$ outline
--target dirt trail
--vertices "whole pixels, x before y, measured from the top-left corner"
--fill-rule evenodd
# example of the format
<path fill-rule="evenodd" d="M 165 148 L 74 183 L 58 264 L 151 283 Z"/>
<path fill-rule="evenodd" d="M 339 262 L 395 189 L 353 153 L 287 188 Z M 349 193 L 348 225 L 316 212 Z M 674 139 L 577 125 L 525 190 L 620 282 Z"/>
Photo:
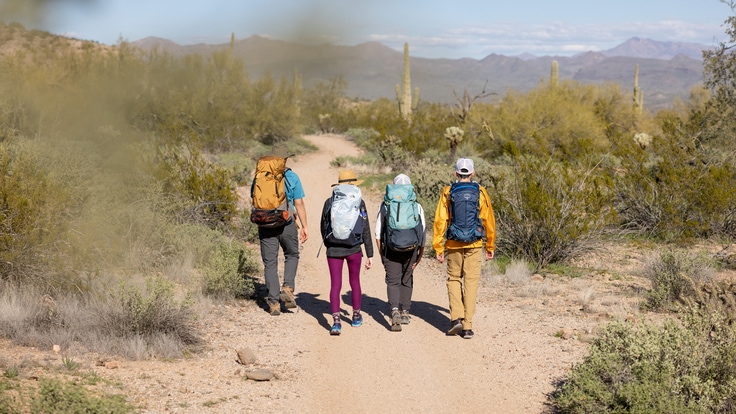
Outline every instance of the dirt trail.
<path fill-rule="evenodd" d="M 537 321 L 548 325 L 540 338 L 523 310 L 478 306 L 475 326 L 476 338 L 469 340 L 443 335 L 448 323 L 447 297 L 443 267 L 431 258 L 425 258 L 416 270 L 411 323 L 400 334 L 389 330 L 383 267 L 376 256 L 373 268 L 362 272 L 364 326 L 357 328 L 345 326 L 340 337 L 329 336 L 329 278 L 324 254 L 316 257 L 319 246 L 319 214 L 338 172 L 329 166 L 329 161 L 339 155 L 355 155 L 358 149 L 338 136 L 309 136 L 308 140 L 320 147 L 320 151 L 291 160 L 291 167 L 300 175 L 307 192 L 306 202 L 311 237 L 303 248 L 297 285 L 301 313 L 284 316 L 300 318 L 300 342 L 308 353 L 303 374 L 306 400 L 299 410 L 303 412 L 355 412 L 372 413 L 389 411 L 427 413 L 463 412 L 478 413 L 518 413 L 541 412 L 545 392 L 551 391 L 552 371 L 561 374 L 563 368 L 569 366 L 570 356 L 553 335 L 557 327 L 550 321 Z M 374 220 L 380 200 L 367 200 L 369 215 Z M 343 298 L 349 303 L 348 287 L 346 275 L 343 286 Z M 346 321 L 352 309 L 343 302 L 342 309 Z"/>
<path fill-rule="evenodd" d="M 319 220 L 322 206 L 339 174 L 329 163 L 338 155 L 358 155 L 358 148 L 340 136 L 321 135 L 305 137 L 319 147 L 318 151 L 290 159 L 289 166 L 299 174 L 305 188 L 310 238 L 302 247 L 296 286 L 298 308 L 275 317 L 251 302 L 243 302 L 238 306 L 214 304 L 202 316 L 203 335 L 209 347 L 203 352 L 174 360 L 117 361 L 116 370 L 94 364 L 98 357 L 14 347 L 3 340 L 0 345 L 4 357 L 60 367 L 63 354 L 80 361 L 82 369 L 93 370 L 106 380 L 111 391 L 124 393 L 145 412 L 280 413 L 372 413 L 395 412 L 424 413 L 543 413 L 546 394 L 553 390 L 552 383 L 585 354 L 586 343 L 574 339 L 564 340 L 554 335 L 564 327 L 575 333 L 590 331 L 594 323 L 564 289 L 542 284 L 531 287 L 510 287 L 483 275 L 474 325 L 475 338 L 469 340 L 444 335 L 448 322 L 445 270 L 434 258 L 425 258 L 416 269 L 411 323 L 398 333 L 389 330 L 383 267 L 376 256 L 373 268 L 362 273 L 364 325 L 356 329 L 345 323 L 340 337 L 330 336 L 329 279 L 324 251 L 317 257 L 320 245 Z M 245 379 L 245 371 L 260 368 L 274 372 L 274 380 L 259 382 Z M 237 365 L 236 351 L 245 348 L 252 350 L 257 360 L 253 366 Z M 366 200 L 373 229 L 379 199 Z M 344 276 L 342 298 L 349 303 L 349 284 Z M 346 323 L 352 308 L 345 301 L 341 307 Z M 515 289 L 538 292 L 521 296 Z"/>

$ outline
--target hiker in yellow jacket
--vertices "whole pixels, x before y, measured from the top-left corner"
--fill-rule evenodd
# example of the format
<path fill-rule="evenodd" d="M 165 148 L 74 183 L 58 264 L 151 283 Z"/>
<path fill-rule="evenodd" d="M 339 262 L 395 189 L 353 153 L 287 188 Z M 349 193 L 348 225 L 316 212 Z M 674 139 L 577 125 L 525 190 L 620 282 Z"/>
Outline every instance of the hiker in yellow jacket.
<path fill-rule="evenodd" d="M 467 340 L 474 336 L 472 326 L 481 271 L 481 254 L 488 260 L 494 258 L 496 232 L 495 219 L 490 198 L 485 188 L 472 181 L 475 173 L 473 159 L 461 158 L 456 161 L 455 175 L 458 181 L 444 188 L 436 209 L 432 244 L 438 261 L 442 264 L 447 258 L 447 285 L 451 323 L 447 335 L 460 335 Z"/>

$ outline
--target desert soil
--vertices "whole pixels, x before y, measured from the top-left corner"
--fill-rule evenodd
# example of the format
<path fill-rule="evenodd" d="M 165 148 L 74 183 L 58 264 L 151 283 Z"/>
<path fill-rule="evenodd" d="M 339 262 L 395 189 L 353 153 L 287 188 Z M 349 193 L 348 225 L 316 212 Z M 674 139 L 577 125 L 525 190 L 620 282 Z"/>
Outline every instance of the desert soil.
<path fill-rule="evenodd" d="M 642 287 L 641 279 L 628 275 L 644 254 L 633 249 L 615 254 L 600 253 L 586 258 L 585 268 L 595 269 L 576 278 L 547 274 L 521 279 L 499 275 L 492 261 L 485 263 L 474 326 L 475 337 L 469 340 L 444 335 L 449 323 L 444 267 L 432 257 L 425 257 L 416 269 L 411 323 L 400 332 L 390 331 L 383 266 L 377 256 L 371 269 L 362 271 L 364 325 L 355 329 L 348 325 L 351 309 L 347 276 L 343 284 L 343 334 L 330 337 L 329 279 L 324 250 L 320 255 L 319 215 L 339 172 L 329 162 L 340 155 L 357 155 L 359 150 L 342 136 L 318 135 L 305 137 L 319 147 L 318 151 L 290 159 L 290 167 L 299 174 L 305 189 L 310 238 L 302 247 L 296 286 L 298 308 L 272 317 L 256 303 L 216 304 L 203 316 L 202 329 L 207 345 L 204 351 L 174 360 L 116 361 L 117 368 L 98 367 L 92 359 L 84 361 L 82 366 L 111 381 L 111 389 L 124 393 L 145 412 L 280 413 L 371 413 L 394 412 L 423 413 L 539 413 L 547 411 L 546 401 L 556 382 L 587 354 L 589 340 L 601 324 L 615 318 L 640 317 L 636 310 L 637 293 Z M 52 351 L 11 348 L 7 342 L 1 342 L 0 349 L 22 358 L 43 358 L 56 364 L 61 358 Z M 375 221 L 381 189 L 365 190 L 369 213 Z M 265 369 L 275 375 L 269 382 L 247 379 L 246 372 Z M 256 362 L 244 365 L 236 363 L 238 350 L 251 350 Z"/>

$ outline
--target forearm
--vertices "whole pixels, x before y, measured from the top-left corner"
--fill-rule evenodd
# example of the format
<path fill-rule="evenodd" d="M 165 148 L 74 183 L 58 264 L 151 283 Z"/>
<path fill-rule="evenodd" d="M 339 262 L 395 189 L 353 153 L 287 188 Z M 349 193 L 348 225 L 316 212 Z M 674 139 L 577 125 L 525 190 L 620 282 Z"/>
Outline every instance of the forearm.
<path fill-rule="evenodd" d="M 294 205 L 295 205 L 297 218 L 302 229 L 306 229 L 308 228 L 306 212 L 306 209 L 302 198 L 297 200 L 295 200 Z"/>

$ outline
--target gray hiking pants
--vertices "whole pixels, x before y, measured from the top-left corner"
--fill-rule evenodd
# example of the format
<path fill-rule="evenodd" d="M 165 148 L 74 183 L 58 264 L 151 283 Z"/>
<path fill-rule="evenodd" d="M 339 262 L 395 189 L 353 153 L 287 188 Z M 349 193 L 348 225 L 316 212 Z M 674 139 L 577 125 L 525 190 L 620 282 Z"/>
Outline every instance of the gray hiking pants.
<path fill-rule="evenodd" d="M 279 261 L 279 245 L 283 249 L 284 259 L 284 279 L 283 284 L 295 288 L 295 280 L 299 258 L 299 246 L 297 226 L 293 220 L 288 224 L 278 228 L 259 228 L 259 233 L 261 256 L 264 267 L 264 277 L 268 293 L 268 302 L 279 302 L 279 296 L 281 285 L 279 282 L 278 265 Z"/>
<path fill-rule="evenodd" d="M 385 280 L 387 287 L 388 302 L 391 308 L 400 308 L 406 311 L 410 311 L 413 288 L 413 270 L 411 266 L 417 259 L 418 252 L 416 250 L 409 252 L 399 252 L 389 251 L 382 255 L 382 261 L 386 272 Z"/>

